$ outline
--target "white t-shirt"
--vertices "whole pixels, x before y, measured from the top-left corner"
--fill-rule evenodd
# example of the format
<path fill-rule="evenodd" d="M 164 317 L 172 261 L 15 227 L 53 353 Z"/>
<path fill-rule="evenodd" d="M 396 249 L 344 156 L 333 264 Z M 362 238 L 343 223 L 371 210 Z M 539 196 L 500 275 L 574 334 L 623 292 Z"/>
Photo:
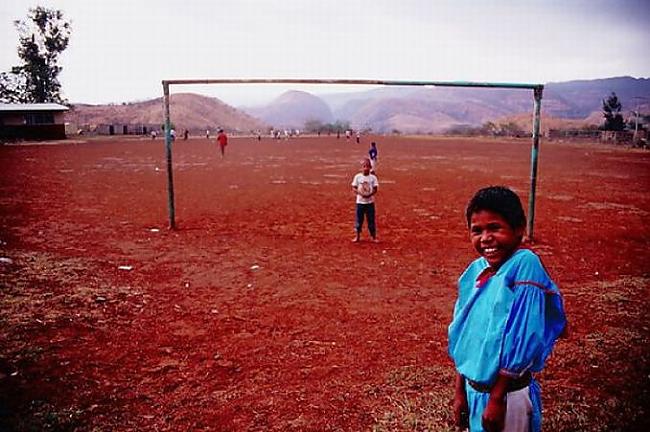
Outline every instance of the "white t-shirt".
<path fill-rule="evenodd" d="M 358 192 L 361 193 L 356 195 L 356 204 L 369 204 L 374 202 L 374 195 L 366 198 L 361 195 L 360 194 L 367 195 L 373 192 L 374 187 L 378 187 L 379 184 L 376 176 L 372 174 L 367 175 L 367 176 L 362 173 L 355 174 L 355 176 L 351 184 L 352 186 L 356 186 Z"/>

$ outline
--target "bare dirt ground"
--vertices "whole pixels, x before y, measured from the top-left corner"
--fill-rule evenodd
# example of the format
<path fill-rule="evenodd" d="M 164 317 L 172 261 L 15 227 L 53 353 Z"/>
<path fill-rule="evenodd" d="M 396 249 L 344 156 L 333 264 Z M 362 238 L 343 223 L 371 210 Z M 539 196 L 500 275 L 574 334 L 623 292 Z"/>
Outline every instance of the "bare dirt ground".
<path fill-rule="evenodd" d="M 530 144 L 528 140 L 376 138 L 380 152 L 378 210 L 379 243 L 351 244 L 354 200 L 348 186 L 371 139 L 364 137 L 361 145 L 332 136 L 284 141 L 232 139 L 223 160 L 218 157 L 215 140 L 191 139 L 173 144 L 178 231 L 167 231 L 166 179 L 163 142 L 137 139 L 94 140 L 84 143 L 0 147 L 0 258 L 0 292 L 0 431 L 338 431 L 449 430 L 453 369 L 446 353 L 446 332 L 456 294 L 455 280 L 473 257 L 462 208 L 476 189 L 491 184 L 509 184 L 528 202 Z M 539 253 L 563 292 L 571 327 L 570 338 L 561 340 L 540 379 L 543 389 L 546 431 L 638 431 L 650 429 L 650 265 L 650 152 L 601 145 L 542 142 L 534 244 L 529 247 Z"/>

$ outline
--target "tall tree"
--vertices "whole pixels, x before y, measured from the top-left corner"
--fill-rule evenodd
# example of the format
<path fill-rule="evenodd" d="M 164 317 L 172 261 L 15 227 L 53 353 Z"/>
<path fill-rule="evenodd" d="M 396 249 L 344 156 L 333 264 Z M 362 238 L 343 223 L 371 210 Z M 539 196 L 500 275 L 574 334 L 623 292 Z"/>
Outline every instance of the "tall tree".
<path fill-rule="evenodd" d="M 29 101 L 25 99 L 26 92 L 25 85 L 25 81 L 22 76 L 11 72 L 0 72 L 0 102 L 11 103 L 25 103 Z"/>
<path fill-rule="evenodd" d="M 625 129 L 625 123 L 621 113 L 622 106 L 615 92 L 612 92 L 610 96 L 605 100 L 603 100 L 603 115 L 605 119 L 605 122 L 603 126 L 603 130 L 617 131 L 621 131 Z"/>
<path fill-rule="evenodd" d="M 0 99 L 9 102 L 31 102 L 35 103 L 50 102 L 66 103 L 61 94 L 61 85 L 57 77 L 62 69 L 58 64 L 60 54 L 67 48 L 71 32 L 71 25 L 69 21 L 65 20 L 62 11 L 38 6 L 29 10 L 26 20 L 18 20 L 14 22 L 19 34 L 18 56 L 22 60 L 22 64 L 13 67 L 10 73 L 0 73 Z"/>

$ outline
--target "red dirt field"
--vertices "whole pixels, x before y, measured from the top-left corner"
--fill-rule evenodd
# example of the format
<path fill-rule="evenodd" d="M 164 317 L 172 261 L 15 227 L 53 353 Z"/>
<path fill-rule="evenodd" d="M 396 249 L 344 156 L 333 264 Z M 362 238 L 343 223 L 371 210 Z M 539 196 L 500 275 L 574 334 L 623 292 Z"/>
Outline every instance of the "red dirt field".
<path fill-rule="evenodd" d="M 0 147 L 0 257 L 0 287 L 0 431 L 337 431 L 450 430 L 453 369 L 446 353 L 446 332 L 455 298 L 457 276 L 474 257 L 463 216 L 464 205 L 478 187 L 504 183 L 519 192 L 526 206 L 529 186 L 530 144 L 528 140 L 375 137 L 380 154 L 377 204 L 379 243 L 352 244 L 354 199 L 348 186 L 371 139 L 364 137 L 361 145 L 335 137 L 303 138 L 283 141 L 232 138 L 222 161 L 214 140 L 192 139 L 173 144 L 178 231 L 168 231 L 164 142 L 124 138 L 60 144 Z M 650 429 L 650 264 L 650 152 L 593 144 L 541 142 L 535 242 L 529 246 L 539 254 L 562 290 L 571 327 L 570 338 L 561 340 L 540 378 L 543 390 L 545 431 L 638 431 Z"/>

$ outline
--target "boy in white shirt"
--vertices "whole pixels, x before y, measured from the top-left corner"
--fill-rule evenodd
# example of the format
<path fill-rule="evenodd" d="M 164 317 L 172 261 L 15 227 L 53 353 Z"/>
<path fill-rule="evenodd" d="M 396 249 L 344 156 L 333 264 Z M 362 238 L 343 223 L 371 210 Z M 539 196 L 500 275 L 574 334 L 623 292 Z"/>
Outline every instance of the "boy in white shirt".
<path fill-rule="evenodd" d="M 361 161 L 362 173 L 356 174 L 351 184 L 352 189 L 356 196 L 356 207 L 355 228 L 356 234 L 353 242 L 360 242 L 360 235 L 365 215 L 367 220 L 368 229 L 372 238 L 373 242 L 378 242 L 376 234 L 374 196 L 378 190 L 378 180 L 376 176 L 370 173 L 371 167 L 370 159 L 366 158 Z"/>

